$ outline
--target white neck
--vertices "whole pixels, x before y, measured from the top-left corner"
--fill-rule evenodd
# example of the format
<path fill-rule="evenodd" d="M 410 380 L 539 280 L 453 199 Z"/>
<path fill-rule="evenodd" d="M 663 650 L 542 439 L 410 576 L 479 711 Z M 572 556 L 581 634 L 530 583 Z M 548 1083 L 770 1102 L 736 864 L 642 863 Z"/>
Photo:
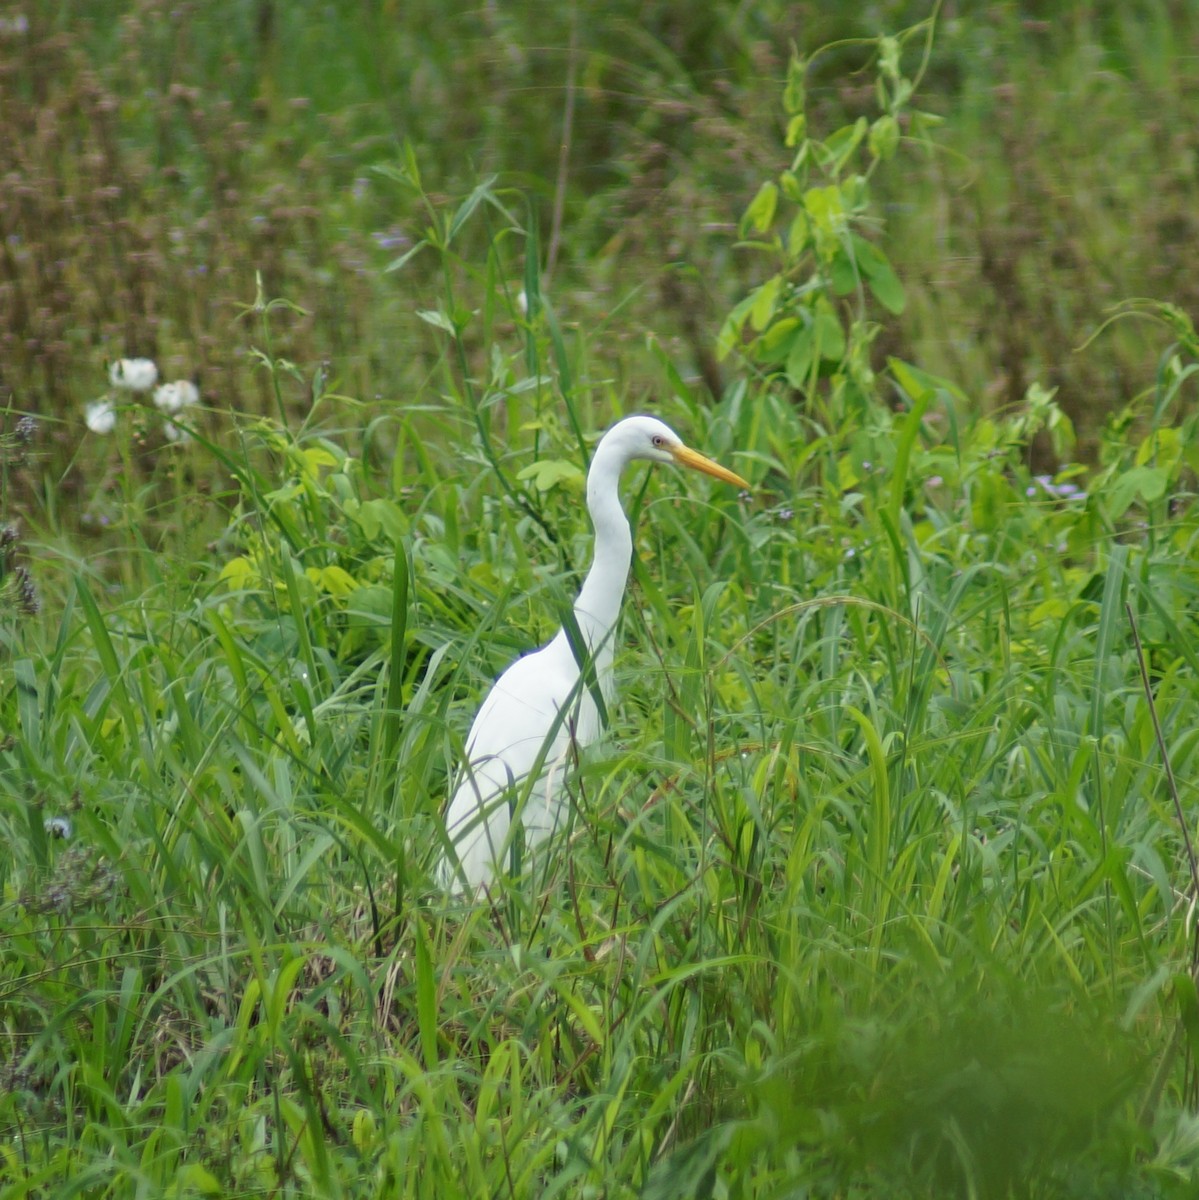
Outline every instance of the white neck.
<path fill-rule="evenodd" d="M 589 650 L 610 659 L 612 651 L 612 632 L 618 618 L 631 562 L 632 540 L 629 524 L 620 503 L 617 488 L 626 457 L 604 438 L 598 446 L 587 477 L 587 504 L 594 528 L 594 554 L 592 564 L 574 606 L 574 611 Z"/>

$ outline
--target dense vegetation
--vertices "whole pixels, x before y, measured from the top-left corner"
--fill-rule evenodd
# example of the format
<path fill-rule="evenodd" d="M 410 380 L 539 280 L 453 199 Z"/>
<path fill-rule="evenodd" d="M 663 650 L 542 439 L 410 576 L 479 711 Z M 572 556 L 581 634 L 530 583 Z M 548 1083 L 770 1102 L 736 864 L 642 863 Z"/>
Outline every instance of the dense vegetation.
<path fill-rule="evenodd" d="M 1028 20 L 1016 6 L 960 6 L 893 38 L 880 34 L 927 13 L 881 3 L 848 22 L 799 5 L 718 6 L 702 31 L 679 4 L 539 9 L 258 3 L 206 6 L 98 3 L 3 18 L 0 40 L 13 138 L 0 139 L 0 285 L 6 414 L 0 437 L 0 945 L 0 1196 L 1192 1196 L 1199 1159 L 1192 782 L 1198 741 L 1193 283 L 1173 247 L 1195 220 L 1186 6 L 1069 6 L 1071 20 Z M 445 791 L 474 705 L 497 671 L 556 628 L 590 550 L 580 490 L 592 439 L 616 417 L 648 407 L 755 485 L 741 496 L 666 471 L 630 473 L 625 500 L 638 532 L 611 734 L 571 775 L 572 831 L 543 869 L 474 906 L 431 885 Z"/>

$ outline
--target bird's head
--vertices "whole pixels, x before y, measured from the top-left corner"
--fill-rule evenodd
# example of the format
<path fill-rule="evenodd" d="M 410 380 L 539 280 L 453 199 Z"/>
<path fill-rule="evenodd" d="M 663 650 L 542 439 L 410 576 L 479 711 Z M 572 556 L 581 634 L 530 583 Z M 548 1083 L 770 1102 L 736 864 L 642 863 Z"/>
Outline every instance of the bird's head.
<path fill-rule="evenodd" d="M 685 445 L 676 433 L 660 420 L 647 416 L 634 416 L 619 422 L 604 436 L 603 443 L 610 443 L 624 461 L 645 460 L 695 469 L 743 489 L 748 489 L 750 485 L 740 476 Z"/>

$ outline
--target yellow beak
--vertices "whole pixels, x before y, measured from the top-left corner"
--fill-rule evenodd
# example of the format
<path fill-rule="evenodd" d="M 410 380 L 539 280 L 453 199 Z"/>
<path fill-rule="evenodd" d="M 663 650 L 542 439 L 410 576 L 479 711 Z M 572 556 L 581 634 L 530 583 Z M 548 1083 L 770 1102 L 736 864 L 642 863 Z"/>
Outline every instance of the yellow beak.
<path fill-rule="evenodd" d="M 698 470 L 723 481 L 744 489 L 750 489 L 750 484 L 740 476 L 694 450 L 682 445 L 670 447 L 671 453 L 677 464 Z"/>

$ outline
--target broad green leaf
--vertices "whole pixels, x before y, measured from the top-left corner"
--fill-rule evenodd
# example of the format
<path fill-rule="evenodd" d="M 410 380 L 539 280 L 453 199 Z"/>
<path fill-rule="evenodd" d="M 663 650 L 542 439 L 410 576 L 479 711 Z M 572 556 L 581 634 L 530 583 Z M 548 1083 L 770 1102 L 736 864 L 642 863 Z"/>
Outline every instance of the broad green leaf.
<path fill-rule="evenodd" d="M 226 1190 L 222 1183 L 205 1167 L 198 1163 L 189 1163 L 180 1167 L 176 1173 L 173 1189 L 176 1195 L 183 1196 L 198 1193 L 205 1196 L 222 1196 L 226 1194 Z"/>
<path fill-rule="evenodd" d="M 855 234 L 853 238 L 854 249 L 861 269 L 873 294 L 893 314 L 898 315 L 903 312 L 906 302 L 903 288 L 889 261 L 880 249 L 872 243 Z"/>
<path fill-rule="evenodd" d="M 830 253 L 830 244 L 839 246 L 846 231 L 846 217 L 843 193 L 839 187 L 833 186 L 809 188 L 805 193 L 803 206 L 810 220 L 818 245 L 826 255 Z"/>
<path fill-rule="evenodd" d="M 829 265 L 830 282 L 835 295 L 848 295 L 857 288 L 859 281 L 858 271 L 855 265 L 843 248 L 838 248 Z"/>
<path fill-rule="evenodd" d="M 901 283 L 888 264 L 887 269 L 868 278 L 868 286 L 877 299 L 894 315 L 902 314 L 906 306 L 906 297 Z"/>
<path fill-rule="evenodd" d="M 1135 464 L 1139 466 L 1151 462 L 1162 467 L 1172 467 L 1179 462 L 1182 452 L 1182 437 L 1179 430 L 1165 425 L 1154 430 L 1139 446 L 1135 458 Z"/>
<path fill-rule="evenodd" d="M 802 205 L 803 201 L 803 188 L 799 177 L 791 170 L 786 170 L 779 176 L 779 184 L 782 195 L 795 204 Z"/>
<path fill-rule="evenodd" d="M 246 556 L 237 556 L 227 562 L 220 572 L 219 581 L 226 584 L 233 590 L 243 590 L 256 585 L 259 581 L 259 576 L 256 564 Z"/>
<path fill-rule="evenodd" d="M 814 347 L 822 359 L 838 362 L 844 355 L 846 350 L 846 340 L 842 324 L 834 312 L 827 308 L 820 308 L 815 315 L 812 328 L 812 336 Z"/>
<path fill-rule="evenodd" d="M 1105 506 L 1110 517 L 1114 519 L 1122 516 L 1137 498 L 1150 503 L 1162 498 L 1169 483 L 1169 472 L 1166 468 L 1143 466 L 1136 466 L 1128 470 L 1118 478 L 1107 492 Z"/>
<path fill-rule="evenodd" d="M 403 511 L 395 501 L 387 498 L 378 498 L 362 503 L 360 511 L 363 518 L 376 523 L 388 541 L 392 543 L 408 534 L 408 521 Z"/>
<path fill-rule="evenodd" d="M 774 314 L 779 293 L 783 282 L 781 276 L 775 275 L 760 286 L 754 294 L 754 299 L 750 314 L 750 321 L 753 328 L 758 331 L 763 330 L 769 323 Z"/>
<path fill-rule="evenodd" d="M 772 324 L 754 346 L 754 355 L 757 361 L 769 365 L 777 365 L 783 362 L 788 355 L 795 330 L 800 327 L 800 319 L 793 317 L 785 317 Z"/>
<path fill-rule="evenodd" d="M 329 450 L 319 446 L 309 446 L 302 449 L 293 451 L 293 456 L 303 473 L 310 478 L 315 478 L 319 473 L 320 468 L 329 467 L 339 467 L 343 461 Z"/>
<path fill-rule="evenodd" d="M 835 174 L 839 174 L 868 132 L 868 124 L 865 117 L 861 117 L 851 126 L 846 126 L 834 132 L 823 145 L 828 161 L 828 168 Z"/>
<path fill-rule="evenodd" d="M 792 259 L 798 259 L 803 252 L 807 249 L 811 239 L 811 231 L 806 213 L 801 209 L 796 214 L 789 228 L 787 236 L 787 250 Z"/>
<path fill-rule="evenodd" d="M 861 482 L 861 476 L 854 454 L 844 454 L 837 461 L 837 487 L 844 492 L 852 490 Z"/>
<path fill-rule="evenodd" d="M 900 138 L 899 124 L 893 116 L 886 114 L 873 123 L 870 132 L 868 144 L 872 154 L 876 157 L 883 160 L 889 159 L 894 153 L 898 146 Z"/>
<path fill-rule="evenodd" d="M 750 229 L 763 234 L 769 229 L 773 221 L 777 205 L 778 191 L 777 184 L 767 180 L 760 187 L 747 209 L 741 223 L 742 234 Z"/>
<path fill-rule="evenodd" d="M 964 406 L 969 404 L 969 399 L 961 389 L 951 382 L 897 358 L 891 357 L 887 361 L 888 368 L 909 399 L 914 402 L 924 392 L 943 393 L 951 397 Z M 994 423 L 986 418 L 981 418 L 975 427 L 979 445 L 991 449 L 997 444 L 998 432 Z"/>
<path fill-rule="evenodd" d="M 583 479 L 583 473 L 576 464 L 567 460 L 543 459 L 521 470 L 516 477 L 522 482 L 531 480 L 538 491 L 547 491 L 565 482 L 575 482 Z"/>
<path fill-rule="evenodd" d="M 785 369 L 788 381 L 793 388 L 802 389 L 808 386 L 815 354 L 811 329 L 805 328 L 798 333 L 792 342 Z"/>
<path fill-rule="evenodd" d="M 722 361 L 739 342 L 745 321 L 756 299 L 755 293 L 751 293 L 735 306 L 723 322 L 717 339 L 716 352 L 718 361 Z"/>
<path fill-rule="evenodd" d="M 341 598 L 358 588 L 359 584 L 345 569 L 335 564 L 322 567 L 311 567 L 306 569 L 305 574 L 314 585 L 326 593 L 337 598 Z"/>

